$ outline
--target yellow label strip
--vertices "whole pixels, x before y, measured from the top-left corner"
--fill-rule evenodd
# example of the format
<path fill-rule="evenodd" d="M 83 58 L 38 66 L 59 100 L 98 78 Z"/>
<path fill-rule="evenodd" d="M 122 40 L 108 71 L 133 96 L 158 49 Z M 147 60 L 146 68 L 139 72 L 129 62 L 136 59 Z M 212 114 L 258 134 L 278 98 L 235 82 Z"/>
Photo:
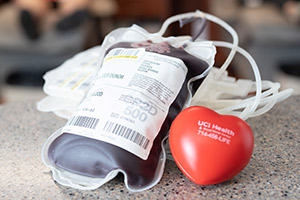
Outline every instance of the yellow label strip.
<path fill-rule="evenodd" d="M 72 87 L 72 91 L 73 90 L 81 83 L 92 73 L 90 72 L 88 73 L 79 81 Z"/>
<path fill-rule="evenodd" d="M 136 59 L 139 57 L 135 56 L 127 56 L 123 55 L 125 56 L 113 56 L 106 59 L 105 60 L 105 61 L 116 58 L 127 58 Z"/>

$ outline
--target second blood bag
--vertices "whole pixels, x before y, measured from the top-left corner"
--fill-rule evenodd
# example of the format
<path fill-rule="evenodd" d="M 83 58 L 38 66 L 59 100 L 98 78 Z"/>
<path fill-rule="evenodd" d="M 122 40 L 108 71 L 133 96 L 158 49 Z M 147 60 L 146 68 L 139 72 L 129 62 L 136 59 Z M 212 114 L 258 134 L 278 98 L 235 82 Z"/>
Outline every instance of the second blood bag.
<path fill-rule="evenodd" d="M 160 179 L 162 175 L 166 156 L 162 144 L 167 135 L 172 121 L 183 108 L 188 100 L 193 89 L 199 86 L 213 64 L 216 51 L 211 42 L 203 41 L 193 42 L 190 37 L 163 37 L 156 34 L 151 34 L 136 25 L 126 29 L 115 30 L 107 36 L 102 46 L 103 56 L 100 68 L 89 91 L 65 126 L 52 135 L 45 144 L 43 150 L 43 161 L 52 169 L 54 179 L 64 185 L 82 189 L 95 189 L 116 176 L 119 172 L 123 173 L 125 178 L 124 183 L 130 191 L 142 191 L 155 185 Z"/>

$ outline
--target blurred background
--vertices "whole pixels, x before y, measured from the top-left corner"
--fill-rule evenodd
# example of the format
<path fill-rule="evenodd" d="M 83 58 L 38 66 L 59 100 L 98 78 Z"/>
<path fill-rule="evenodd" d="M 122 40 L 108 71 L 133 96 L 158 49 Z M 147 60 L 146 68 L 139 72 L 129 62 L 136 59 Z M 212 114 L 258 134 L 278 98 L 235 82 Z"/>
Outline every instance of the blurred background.
<path fill-rule="evenodd" d="M 150 0 L 56 0 L 0 0 L 0 103 L 24 100 L 39 100 L 46 95 L 41 91 L 44 83 L 42 77 L 44 73 L 57 67 L 66 60 L 79 52 L 100 44 L 107 33 L 119 27 L 127 27 L 133 24 L 138 24 L 150 32 L 158 31 L 163 21 L 170 16 L 181 13 L 194 11 L 198 9 L 220 17 L 234 27 L 238 33 L 240 40 L 240 46 L 247 50 L 255 59 L 261 71 L 262 78 L 282 83 L 282 88 L 294 88 L 296 94 L 300 94 L 300 2 L 295 0 Z M 253 79 L 251 67 L 242 56 L 236 56 L 229 69 L 230 75 L 239 78 Z M 209 23 L 202 37 L 206 39 L 231 41 L 230 35 L 220 27 Z M 200 24 L 196 21 L 181 28 L 175 23 L 168 30 L 168 35 L 175 35 L 193 34 Z M 221 66 L 228 54 L 229 50 L 217 48 L 216 66 Z"/>

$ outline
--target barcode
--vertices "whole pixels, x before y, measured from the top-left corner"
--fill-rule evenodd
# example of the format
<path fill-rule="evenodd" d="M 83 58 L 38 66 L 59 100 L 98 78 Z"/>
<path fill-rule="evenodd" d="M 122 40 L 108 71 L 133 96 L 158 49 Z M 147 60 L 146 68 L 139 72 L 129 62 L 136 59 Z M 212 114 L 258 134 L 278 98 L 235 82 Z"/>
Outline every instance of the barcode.
<path fill-rule="evenodd" d="M 117 49 L 113 51 L 111 56 L 120 56 L 118 55 L 125 56 L 130 56 L 128 57 L 134 56 L 132 57 L 136 56 L 137 56 L 137 55 L 139 51 L 140 50 L 132 49 Z"/>
<path fill-rule="evenodd" d="M 135 131 L 134 130 L 114 122 L 107 121 L 103 129 L 104 131 L 120 136 L 133 142 L 137 144 L 143 148 L 146 150 L 150 142 L 150 140 L 146 137 Z"/>
<path fill-rule="evenodd" d="M 90 117 L 82 116 L 75 116 L 71 118 L 70 119 L 67 124 L 67 125 L 71 125 L 76 126 L 83 127 L 91 129 L 95 129 L 99 121 L 99 119 Z"/>
<path fill-rule="evenodd" d="M 138 57 L 138 53 L 141 51 L 138 49 L 124 49 L 120 48 L 118 49 L 114 49 L 109 52 L 109 57 L 108 55 L 106 59 L 104 60 L 107 61 L 111 59 L 120 58 L 124 58 L 137 59 Z"/>

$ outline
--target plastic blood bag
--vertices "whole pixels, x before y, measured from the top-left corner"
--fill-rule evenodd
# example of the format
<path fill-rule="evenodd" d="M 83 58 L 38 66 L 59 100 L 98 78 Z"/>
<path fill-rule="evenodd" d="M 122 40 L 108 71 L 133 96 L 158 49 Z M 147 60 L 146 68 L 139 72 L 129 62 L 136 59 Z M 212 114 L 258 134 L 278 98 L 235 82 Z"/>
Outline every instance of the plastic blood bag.
<path fill-rule="evenodd" d="M 149 40 L 140 42 L 123 42 L 115 44 L 108 50 L 92 87 L 65 126 L 62 130 L 62 134 L 55 138 L 48 147 L 48 160 L 60 170 L 87 177 L 103 179 L 115 176 L 117 172 L 123 172 L 125 176 L 125 181 L 128 188 L 134 191 L 152 187 L 157 180 L 158 173 L 162 173 L 163 167 L 161 159 L 165 157 L 162 147 L 162 142 L 167 135 L 171 122 L 182 109 L 188 97 L 188 82 L 191 78 L 204 73 L 210 67 L 208 63 L 188 53 L 182 48 L 175 48 L 165 41 L 156 43 Z M 195 84 L 200 84 L 203 79 L 199 79 Z"/>
<path fill-rule="evenodd" d="M 77 106 L 81 101 L 85 94 L 88 90 L 98 67 L 99 66 L 98 61 L 100 54 L 101 50 L 101 46 L 96 46 L 84 51 L 77 54 L 71 58 L 67 60 L 59 66 L 52 70 L 47 72 L 43 77 L 45 81 L 43 88 L 44 91 L 47 96 L 37 103 L 37 109 L 41 111 L 48 112 L 52 112 L 61 117 L 68 119 L 72 114 L 75 110 Z"/>

